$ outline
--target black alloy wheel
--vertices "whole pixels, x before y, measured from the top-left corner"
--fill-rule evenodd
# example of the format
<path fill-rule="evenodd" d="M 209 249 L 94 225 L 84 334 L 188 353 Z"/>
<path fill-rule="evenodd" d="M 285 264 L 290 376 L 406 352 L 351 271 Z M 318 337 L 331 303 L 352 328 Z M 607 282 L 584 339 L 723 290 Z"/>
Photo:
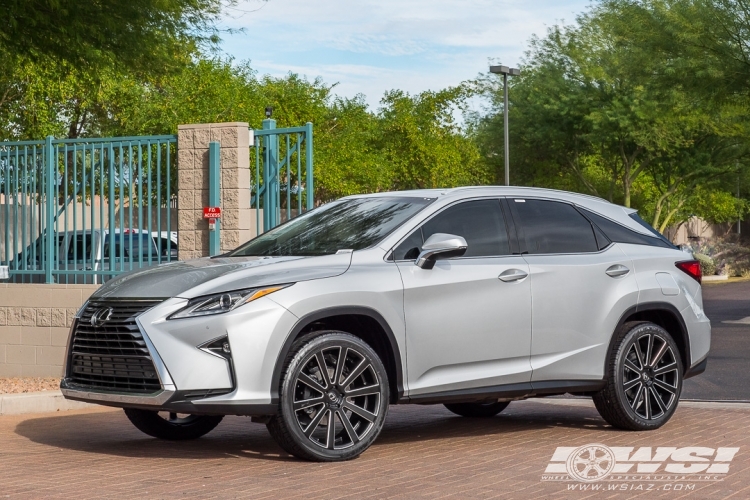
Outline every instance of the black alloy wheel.
<path fill-rule="evenodd" d="M 647 430 L 659 428 L 670 419 L 677 407 L 681 391 L 684 371 L 679 349 L 670 334 L 659 326 L 649 322 L 636 323 L 625 323 L 620 332 L 619 341 L 609 358 L 608 381 L 604 389 L 595 395 L 593 399 L 597 408 L 604 419 L 615 427 L 631 430 Z"/>
<path fill-rule="evenodd" d="M 318 333 L 296 342 L 289 355 L 280 396 L 279 413 L 266 424 L 271 434 L 284 450 L 300 458 L 316 461 L 339 461 L 354 458 L 367 449 L 380 433 L 388 410 L 389 394 L 387 374 L 377 354 L 362 340 L 348 333 L 327 331 Z"/>

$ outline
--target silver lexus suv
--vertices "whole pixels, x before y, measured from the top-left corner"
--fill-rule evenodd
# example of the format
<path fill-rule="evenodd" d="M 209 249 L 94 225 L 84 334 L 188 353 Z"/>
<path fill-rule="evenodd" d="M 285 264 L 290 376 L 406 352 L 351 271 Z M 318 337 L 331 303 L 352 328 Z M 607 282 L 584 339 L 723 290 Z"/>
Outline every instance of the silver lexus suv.
<path fill-rule="evenodd" d="M 478 187 L 386 193 L 347 197 L 304 214 L 221 256 L 167 264 L 125 274 L 102 285 L 80 310 L 71 330 L 65 375 L 60 387 L 67 398 L 123 408 L 130 421 L 145 434 L 164 439 L 193 439 L 210 432 L 225 415 L 243 415 L 264 423 L 283 450 L 306 460 L 329 461 L 352 459 L 368 448 L 380 433 L 390 404 L 443 404 L 452 412 L 465 417 L 494 417 L 513 400 L 568 393 L 591 396 L 603 418 L 618 429 L 645 430 L 661 427 L 675 413 L 684 379 L 704 371 L 710 344 L 710 323 L 702 308 L 700 265 L 641 220 L 635 211 L 589 196 L 532 188 Z"/>

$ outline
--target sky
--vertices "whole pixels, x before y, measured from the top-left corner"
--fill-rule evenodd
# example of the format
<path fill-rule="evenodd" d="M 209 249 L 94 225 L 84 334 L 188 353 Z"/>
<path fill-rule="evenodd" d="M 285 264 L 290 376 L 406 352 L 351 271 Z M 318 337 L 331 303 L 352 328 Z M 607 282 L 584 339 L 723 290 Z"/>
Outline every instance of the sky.
<path fill-rule="evenodd" d="M 427 90 L 436 90 L 457 84 L 488 70 L 489 62 L 515 66 L 520 64 L 529 39 L 535 34 L 543 36 L 549 26 L 563 22 L 572 23 L 577 15 L 590 5 L 590 0 L 437 0 L 240 0 L 236 6 L 226 10 L 224 20 L 226 27 L 245 30 L 240 33 L 223 35 L 222 50 L 237 60 L 251 60 L 251 66 L 261 74 L 280 76 L 293 72 L 314 79 L 319 76 L 328 84 L 338 83 L 333 92 L 346 97 L 364 94 L 370 107 L 376 108 L 385 91 L 398 88 L 413 94 Z"/>

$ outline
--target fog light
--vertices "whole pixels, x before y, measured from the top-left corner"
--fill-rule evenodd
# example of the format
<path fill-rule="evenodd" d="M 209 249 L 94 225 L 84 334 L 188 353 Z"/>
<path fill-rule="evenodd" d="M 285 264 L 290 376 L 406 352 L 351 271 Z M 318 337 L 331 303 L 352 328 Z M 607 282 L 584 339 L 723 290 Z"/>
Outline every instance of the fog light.
<path fill-rule="evenodd" d="M 228 337 L 224 336 L 225 337 L 218 338 L 198 346 L 198 348 L 202 350 L 222 357 L 227 359 L 231 359 L 231 349 Z"/>

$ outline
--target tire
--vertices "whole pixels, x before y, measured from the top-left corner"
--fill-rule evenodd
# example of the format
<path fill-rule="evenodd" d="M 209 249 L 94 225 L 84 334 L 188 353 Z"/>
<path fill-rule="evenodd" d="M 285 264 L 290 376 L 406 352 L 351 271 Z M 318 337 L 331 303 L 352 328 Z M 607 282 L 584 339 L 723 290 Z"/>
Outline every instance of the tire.
<path fill-rule="evenodd" d="M 455 414 L 465 417 L 476 418 L 486 418 L 495 416 L 504 410 L 510 404 L 507 402 L 493 402 L 489 403 L 465 403 L 443 404 L 446 408 Z"/>
<path fill-rule="evenodd" d="M 593 400 L 601 416 L 612 426 L 627 430 L 651 430 L 659 428 L 669 420 L 676 410 L 681 392 L 684 372 L 679 348 L 669 333 L 658 325 L 647 322 L 630 322 L 624 324 L 617 334 L 614 347 L 607 360 L 607 382 L 605 388 L 594 395 Z"/>
<path fill-rule="evenodd" d="M 387 414 L 389 399 L 389 385 L 386 371 L 380 359 L 370 346 L 360 339 L 348 333 L 336 331 L 323 331 L 307 336 L 294 343 L 286 360 L 280 392 L 278 413 L 266 424 L 270 434 L 285 451 L 301 459 L 322 462 L 342 461 L 356 458 L 371 445 L 380 433 Z M 333 427 L 329 424 L 332 415 Z"/>
<path fill-rule="evenodd" d="M 134 426 L 147 435 L 164 440 L 187 440 L 199 438 L 211 431 L 222 421 L 223 416 L 188 415 L 181 417 L 174 413 L 169 413 L 164 418 L 159 412 L 139 409 L 127 408 L 123 411 Z"/>

